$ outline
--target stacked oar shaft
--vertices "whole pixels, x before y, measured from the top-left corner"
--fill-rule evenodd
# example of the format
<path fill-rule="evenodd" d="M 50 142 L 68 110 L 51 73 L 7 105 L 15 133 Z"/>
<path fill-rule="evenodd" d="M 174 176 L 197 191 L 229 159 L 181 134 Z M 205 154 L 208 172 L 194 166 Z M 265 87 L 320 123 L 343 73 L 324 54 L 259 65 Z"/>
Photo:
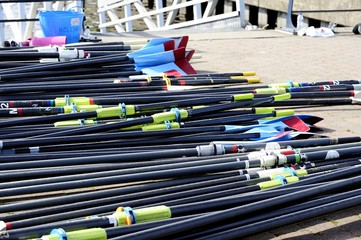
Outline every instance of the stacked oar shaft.
<path fill-rule="evenodd" d="M 358 80 L 336 82 L 260 84 L 254 72 L 196 74 L 188 63 L 189 57 L 184 44 L 185 37 L 147 41 L 147 46 L 138 50 L 119 44 L 95 44 L 87 46 L 68 47 L 70 52 L 39 52 L 34 49 L 18 49 L 0 51 L 0 60 L 5 57 L 14 61 L 1 69 L 0 126 L 0 180 L 0 239 L 27 239 L 31 238 L 50 239 L 154 239 L 158 238 L 177 239 L 219 239 L 245 236 L 315 216 L 347 208 L 360 204 L 360 136 L 331 138 L 314 131 L 322 118 L 313 115 L 297 114 L 291 107 L 298 106 L 302 107 L 353 104 L 358 102 Z M 60 62 L 40 63 L 39 58 L 60 58 Z M 64 60 L 65 56 L 76 56 L 87 58 Z M 277 225 L 270 220 L 277 217 Z"/>

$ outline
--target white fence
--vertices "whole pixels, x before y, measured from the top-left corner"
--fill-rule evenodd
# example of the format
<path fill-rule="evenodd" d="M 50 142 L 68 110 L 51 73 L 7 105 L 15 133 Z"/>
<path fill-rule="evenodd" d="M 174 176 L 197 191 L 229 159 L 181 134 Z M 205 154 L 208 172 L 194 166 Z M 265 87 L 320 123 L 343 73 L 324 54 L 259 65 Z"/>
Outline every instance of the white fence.
<path fill-rule="evenodd" d="M 155 0 L 155 10 L 147 9 L 141 0 L 98 0 L 99 28 L 102 33 L 107 32 L 107 27 L 114 27 L 117 32 L 133 32 L 133 21 L 143 21 L 148 30 L 165 30 L 188 27 L 200 24 L 232 18 L 239 18 L 240 26 L 244 27 L 246 25 L 245 16 L 245 7 L 244 0 L 235 0 L 235 11 L 231 7 L 231 11 L 215 15 L 215 8 L 219 0 L 182 0 L 174 0 L 170 6 L 163 7 L 162 0 Z M 179 22 L 175 22 L 178 11 L 184 11 L 188 7 L 193 8 L 193 20 Z M 118 8 L 123 8 L 122 12 L 123 16 L 119 16 Z M 202 9 L 201 3 L 205 3 L 206 7 Z"/>

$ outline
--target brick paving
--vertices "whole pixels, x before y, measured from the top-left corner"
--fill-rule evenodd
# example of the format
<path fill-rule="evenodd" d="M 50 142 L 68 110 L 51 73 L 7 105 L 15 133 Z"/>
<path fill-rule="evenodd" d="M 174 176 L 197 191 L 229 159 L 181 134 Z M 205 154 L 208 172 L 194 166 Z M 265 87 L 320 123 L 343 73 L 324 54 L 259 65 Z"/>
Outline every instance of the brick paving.
<path fill-rule="evenodd" d="M 150 38 L 154 37 L 187 35 L 191 38 L 187 47 L 195 49 L 202 55 L 202 59 L 196 59 L 191 61 L 192 66 L 199 72 L 222 72 L 255 71 L 264 84 L 289 81 L 304 82 L 332 80 L 361 79 L 361 65 L 360 56 L 361 36 L 352 34 L 350 28 L 337 28 L 335 37 L 329 38 L 316 38 L 295 36 L 274 30 L 246 31 L 238 29 L 208 30 L 176 30 L 164 32 L 144 32 L 122 33 L 116 39 L 127 39 L 143 37 Z M 265 239 L 290 239 L 294 240 L 323 239 L 361 239 L 361 206 L 358 207 L 279 228 L 247 238 L 260 240 Z M 323 133 L 333 137 L 361 136 L 360 117 L 361 106 L 357 105 L 350 106 L 340 106 L 317 108 L 298 108 L 295 112 L 311 114 L 325 118 L 317 125 L 323 129 Z M 114 37 L 104 37 L 103 40 L 114 40 Z"/>

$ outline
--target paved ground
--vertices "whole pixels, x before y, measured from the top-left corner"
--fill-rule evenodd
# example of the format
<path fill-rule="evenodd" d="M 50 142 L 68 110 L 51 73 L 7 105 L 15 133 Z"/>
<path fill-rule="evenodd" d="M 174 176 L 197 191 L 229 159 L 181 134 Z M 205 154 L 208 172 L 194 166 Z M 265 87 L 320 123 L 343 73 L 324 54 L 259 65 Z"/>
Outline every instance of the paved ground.
<path fill-rule="evenodd" d="M 338 27 L 336 36 L 331 38 L 315 38 L 294 36 L 273 30 L 261 31 L 244 31 L 236 29 L 200 31 L 194 30 L 184 30 L 161 32 L 138 32 L 121 34 L 119 39 L 124 38 L 128 39 L 142 37 L 153 38 L 151 37 L 190 35 L 189 48 L 193 48 L 202 55 L 201 59 L 192 60 L 192 66 L 199 72 L 222 72 L 255 71 L 264 84 L 283 82 L 290 80 L 300 82 L 352 79 L 361 79 L 360 49 L 361 43 L 361 36 L 354 35 L 349 28 L 342 29 Z M 271 231 L 247 238 L 248 239 L 290 239 L 294 240 L 313 239 L 361 239 L 361 206 L 355 208 L 280 228 Z M 306 113 L 325 118 L 317 125 L 323 128 L 325 134 L 336 137 L 361 135 L 360 118 L 361 105 L 300 109 L 296 113 Z"/>

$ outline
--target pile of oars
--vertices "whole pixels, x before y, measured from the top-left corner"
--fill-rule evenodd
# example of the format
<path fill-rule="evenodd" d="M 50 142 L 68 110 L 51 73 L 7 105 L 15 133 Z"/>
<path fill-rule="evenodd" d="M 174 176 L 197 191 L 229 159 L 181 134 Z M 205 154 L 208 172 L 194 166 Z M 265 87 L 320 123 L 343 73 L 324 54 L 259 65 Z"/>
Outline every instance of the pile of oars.
<path fill-rule="evenodd" d="M 1 70 L 0 123 L 0 180 L 0 239 L 68 239 L 75 240 L 130 239 L 227 239 L 238 238 L 360 204 L 361 167 L 359 158 L 361 154 L 360 137 L 327 138 L 316 124 L 323 120 L 315 115 L 298 115 L 292 108 L 296 106 L 307 107 L 352 104 L 357 102 L 358 81 L 340 81 L 336 82 L 261 84 L 254 72 L 198 74 L 178 62 L 188 63 L 187 52 L 182 38 L 154 39 L 138 51 L 121 53 L 116 44 L 93 44 L 90 48 L 77 46 L 78 51 L 88 51 L 89 58 L 46 63 L 35 62 L 44 56 L 33 49 L 1 50 L 0 57 L 16 59 L 21 55 L 32 61 L 21 66 L 22 60 Z M 143 63 L 131 63 L 134 59 L 143 59 Z M 165 49 L 166 45 L 176 46 L 173 50 Z M 45 56 L 61 58 L 59 53 Z M 157 74 L 153 76 L 140 75 L 147 72 Z M 132 64 L 131 72 L 122 71 Z M 134 75 L 134 71 L 141 65 L 141 70 Z M 155 60 L 159 65 L 148 65 Z"/>

